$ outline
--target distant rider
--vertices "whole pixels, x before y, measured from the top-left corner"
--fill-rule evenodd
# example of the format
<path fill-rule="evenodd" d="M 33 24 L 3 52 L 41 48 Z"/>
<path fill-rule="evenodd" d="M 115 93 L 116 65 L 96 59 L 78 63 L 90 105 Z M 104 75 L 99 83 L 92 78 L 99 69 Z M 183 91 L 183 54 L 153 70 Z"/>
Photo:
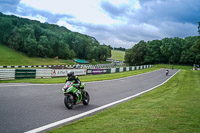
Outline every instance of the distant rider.
<path fill-rule="evenodd" d="M 169 70 L 167 68 L 166 72 L 166 76 L 168 76 Z"/>

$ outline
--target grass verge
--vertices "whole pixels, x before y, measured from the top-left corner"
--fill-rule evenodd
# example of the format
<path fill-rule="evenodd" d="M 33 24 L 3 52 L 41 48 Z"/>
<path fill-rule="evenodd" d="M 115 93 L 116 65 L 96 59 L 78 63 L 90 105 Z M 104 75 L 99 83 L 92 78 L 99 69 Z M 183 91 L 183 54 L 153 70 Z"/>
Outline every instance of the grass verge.
<path fill-rule="evenodd" d="M 110 58 L 117 60 L 124 61 L 125 53 L 126 52 L 115 50 L 111 50 L 112 57 Z"/>
<path fill-rule="evenodd" d="M 21 53 L 11 49 L 5 46 L 1 45 L 0 46 L 0 66 L 13 66 L 17 65 L 21 66 L 25 65 L 29 66 L 28 65 L 32 66 L 30 65 L 64 65 L 68 64 L 66 65 L 71 65 L 75 64 L 75 62 L 71 60 L 66 60 L 60 59 L 56 60 L 52 58 L 41 58 L 33 57 L 29 57 Z"/>
<path fill-rule="evenodd" d="M 178 69 L 191 70 L 193 69 L 193 66 L 185 65 L 186 66 L 182 65 L 178 65 L 164 64 L 158 64 L 153 66 L 156 68 L 164 68 L 171 69 L 173 65 L 174 70 L 175 69 Z"/>
<path fill-rule="evenodd" d="M 166 83 L 158 88 L 127 102 L 108 109 L 104 111 L 100 112 L 95 115 L 88 117 L 82 119 L 77 121 L 61 127 L 47 132 L 50 133 L 64 133 L 68 132 L 75 133 L 87 133 L 96 132 L 106 133 L 111 132 L 120 133 L 125 132 L 123 133 L 137 132 L 135 133 L 158 132 L 166 133 L 171 132 L 179 132 L 183 133 L 196 132 L 200 132 L 200 82 L 199 83 L 200 75 L 200 71 L 182 70 Z"/>

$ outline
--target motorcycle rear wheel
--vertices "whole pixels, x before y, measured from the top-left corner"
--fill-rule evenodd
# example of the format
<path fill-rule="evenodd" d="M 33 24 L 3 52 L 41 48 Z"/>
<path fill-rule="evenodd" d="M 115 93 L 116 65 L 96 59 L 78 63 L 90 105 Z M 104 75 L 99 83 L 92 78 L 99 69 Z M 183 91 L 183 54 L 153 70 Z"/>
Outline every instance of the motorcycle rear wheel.
<path fill-rule="evenodd" d="M 74 104 L 73 97 L 71 94 L 67 94 L 69 95 L 65 96 L 64 101 L 65 106 L 69 109 L 72 109 Z"/>

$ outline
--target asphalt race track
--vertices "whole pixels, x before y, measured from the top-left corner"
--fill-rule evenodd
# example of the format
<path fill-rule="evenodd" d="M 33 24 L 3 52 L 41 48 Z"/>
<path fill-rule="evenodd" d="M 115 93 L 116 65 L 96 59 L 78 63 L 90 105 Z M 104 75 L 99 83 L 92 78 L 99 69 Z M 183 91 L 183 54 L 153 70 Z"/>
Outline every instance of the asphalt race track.
<path fill-rule="evenodd" d="M 86 83 L 86 89 L 90 95 L 90 103 L 88 106 L 80 105 L 75 106 L 71 111 L 67 109 L 64 104 L 64 96 L 61 90 L 64 84 L 53 84 L 49 85 L 35 84 L 0 84 L 0 133 L 19 133 L 24 132 L 50 124 L 85 112 L 99 107 L 116 101 L 139 93 L 154 87 L 162 83 L 168 79 L 179 70 L 170 70 L 169 75 L 166 77 L 164 68 L 159 70 L 143 74 L 115 80 L 111 80 L 95 82 L 90 82 Z"/>

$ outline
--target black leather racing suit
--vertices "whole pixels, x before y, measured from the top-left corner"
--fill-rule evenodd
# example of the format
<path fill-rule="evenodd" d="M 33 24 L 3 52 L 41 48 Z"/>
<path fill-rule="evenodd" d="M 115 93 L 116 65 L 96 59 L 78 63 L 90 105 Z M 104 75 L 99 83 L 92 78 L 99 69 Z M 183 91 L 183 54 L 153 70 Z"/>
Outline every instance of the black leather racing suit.
<path fill-rule="evenodd" d="M 76 87 L 78 89 L 80 89 L 81 82 L 78 77 L 79 76 L 70 76 L 72 77 L 68 77 L 66 80 L 66 82 L 69 81 L 74 82 L 72 83 L 77 84 Z"/>

